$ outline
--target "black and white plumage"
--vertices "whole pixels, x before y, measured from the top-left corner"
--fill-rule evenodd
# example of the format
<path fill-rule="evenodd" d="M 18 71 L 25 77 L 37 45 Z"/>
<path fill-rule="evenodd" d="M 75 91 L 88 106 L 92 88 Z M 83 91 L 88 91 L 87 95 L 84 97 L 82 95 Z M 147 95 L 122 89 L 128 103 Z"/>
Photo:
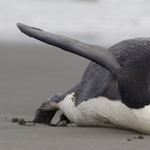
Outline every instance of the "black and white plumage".
<path fill-rule="evenodd" d="M 20 30 L 24 33 L 41 41 L 86 58 L 92 60 L 92 61 L 86 69 L 81 80 L 71 89 L 65 93 L 56 95 L 47 101 L 44 102 L 37 111 L 33 122 L 39 122 L 50 123 L 57 110 L 61 110 L 68 123 L 69 121 L 81 126 L 97 126 L 112 127 L 130 129 L 138 131 L 146 134 L 150 134 L 150 65 L 150 38 L 138 38 L 126 40 L 119 43 L 115 45 L 108 49 L 108 50 L 99 46 L 84 43 L 65 37 L 52 34 L 39 29 L 27 26 L 23 24 L 18 23 L 17 25 Z"/>

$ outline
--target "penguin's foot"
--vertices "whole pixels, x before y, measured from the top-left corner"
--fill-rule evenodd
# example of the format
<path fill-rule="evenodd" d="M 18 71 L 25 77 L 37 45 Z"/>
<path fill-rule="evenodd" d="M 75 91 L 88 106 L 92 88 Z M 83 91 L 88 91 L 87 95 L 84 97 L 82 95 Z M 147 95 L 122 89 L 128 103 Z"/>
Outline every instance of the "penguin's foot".
<path fill-rule="evenodd" d="M 61 126 L 66 127 L 74 127 L 78 125 L 76 125 L 72 122 L 63 114 L 61 116 L 60 114 L 60 118 L 59 121 L 55 124 L 50 124 L 50 126 L 60 126 L 63 127 Z"/>
<path fill-rule="evenodd" d="M 63 124 L 67 124 L 65 125 L 70 124 L 72 123 L 63 113 L 60 117 L 60 119 L 56 124 L 56 125 Z"/>

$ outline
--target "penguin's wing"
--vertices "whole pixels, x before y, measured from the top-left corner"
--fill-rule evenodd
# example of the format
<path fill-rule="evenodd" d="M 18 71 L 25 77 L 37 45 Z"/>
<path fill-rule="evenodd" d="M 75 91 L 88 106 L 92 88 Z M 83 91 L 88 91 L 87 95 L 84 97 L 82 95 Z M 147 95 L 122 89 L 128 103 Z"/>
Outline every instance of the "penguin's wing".
<path fill-rule="evenodd" d="M 121 68 L 120 66 L 112 54 L 106 49 L 102 47 L 95 45 L 84 43 L 70 38 L 57 35 L 49 33 L 37 28 L 32 27 L 19 23 L 17 25 L 20 30 L 24 33 L 30 37 L 32 37 L 46 43 L 60 48 L 64 50 L 69 52 L 74 53 L 81 56 L 86 58 L 104 67 L 107 69 L 117 77 L 118 70 Z"/>

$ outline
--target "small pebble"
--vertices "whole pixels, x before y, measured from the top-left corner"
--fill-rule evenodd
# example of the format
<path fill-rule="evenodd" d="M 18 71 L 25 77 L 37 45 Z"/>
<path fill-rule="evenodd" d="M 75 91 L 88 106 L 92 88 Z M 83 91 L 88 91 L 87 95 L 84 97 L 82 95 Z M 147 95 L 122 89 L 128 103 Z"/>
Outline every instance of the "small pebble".
<path fill-rule="evenodd" d="M 27 122 L 23 119 L 19 119 L 18 122 L 20 125 L 25 125 L 26 123 Z"/>
<path fill-rule="evenodd" d="M 139 139 L 144 139 L 144 136 L 140 135 L 136 138 Z"/>
<path fill-rule="evenodd" d="M 127 141 L 132 141 L 132 139 L 130 138 L 128 138 Z"/>
<path fill-rule="evenodd" d="M 17 118 L 12 118 L 12 123 L 15 123 L 19 121 L 19 119 Z"/>

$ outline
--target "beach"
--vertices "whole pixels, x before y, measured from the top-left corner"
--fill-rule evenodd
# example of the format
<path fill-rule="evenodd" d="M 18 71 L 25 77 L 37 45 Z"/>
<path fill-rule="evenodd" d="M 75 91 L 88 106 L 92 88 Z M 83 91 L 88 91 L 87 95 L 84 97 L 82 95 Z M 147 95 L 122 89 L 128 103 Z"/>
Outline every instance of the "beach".
<path fill-rule="evenodd" d="M 89 150 L 96 149 L 107 150 L 134 149 L 138 150 L 145 149 L 149 149 L 150 136 L 144 135 L 133 131 L 109 128 L 95 127 L 52 127 L 48 125 L 40 124 L 30 125 L 20 125 L 17 123 L 12 123 L 12 118 L 23 118 L 30 121 L 34 118 L 36 109 L 47 99 L 58 93 L 64 92 L 75 85 L 80 79 L 85 69 L 90 61 L 78 56 L 47 45 L 39 42 L 33 44 L 17 43 L 19 44 L 3 43 L 0 44 L 0 93 L 0 149 L 11 150 L 24 150 L 28 149 L 37 150 L 45 149 L 56 150 L 77 150 L 84 149 Z M 58 121 L 61 112 L 58 112 L 53 121 L 54 122 Z M 140 134 L 142 138 L 138 138 Z"/>

